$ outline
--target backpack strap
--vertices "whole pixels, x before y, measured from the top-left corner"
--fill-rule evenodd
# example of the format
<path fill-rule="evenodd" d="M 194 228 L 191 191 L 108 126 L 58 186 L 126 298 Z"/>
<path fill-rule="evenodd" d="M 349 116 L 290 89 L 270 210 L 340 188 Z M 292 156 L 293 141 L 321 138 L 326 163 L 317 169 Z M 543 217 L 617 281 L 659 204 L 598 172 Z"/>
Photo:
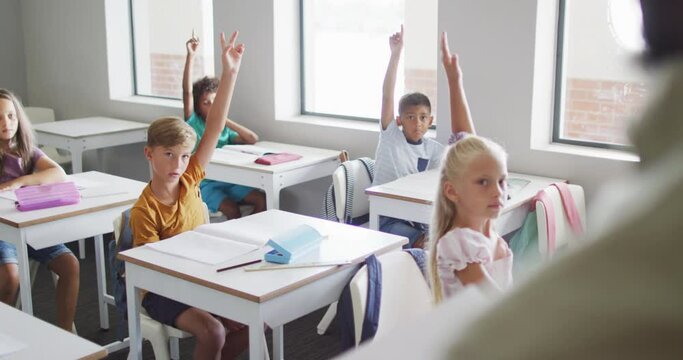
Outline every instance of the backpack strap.
<path fill-rule="evenodd" d="M 532 211 L 535 210 L 535 205 L 536 201 L 540 201 L 545 210 L 546 218 L 546 234 L 548 242 L 547 251 L 548 258 L 555 252 L 556 242 L 555 236 L 556 232 L 556 227 L 554 209 L 553 205 L 551 200 L 547 194 L 544 190 L 540 190 L 537 194 L 532 200 Z"/>
<path fill-rule="evenodd" d="M 369 177 L 371 184 L 374 180 L 374 167 L 375 161 L 372 159 L 365 157 L 363 157 L 358 159 L 364 166 L 366 170 Z"/>
<path fill-rule="evenodd" d="M 335 202 L 334 185 L 330 185 L 327 191 L 324 199 L 323 210 L 323 218 L 331 221 L 338 222 L 336 211 Z"/>
<path fill-rule="evenodd" d="M 562 202 L 566 217 L 573 231 L 577 235 L 581 235 L 584 231 L 583 226 L 580 219 L 580 216 L 573 197 L 569 188 L 568 184 L 562 182 L 558 182 L 551 185 L 557 188 L 559 192 Z"/>
<path fill-rule="evenodd" d="M 354 188 L 355 180 L 353 176 L 353 171 L 348 170 L 350 166 L 352 166 L 350 162 L 346 162 L 341 164 L 344 171 L 346 182 L 346 199 L 344 213 L 343 215 L 344 223 L 349 224 L 352 222 L 353 198 L 354 192 Z"/>
<path fill-rule="evenodd" d="M 370 255 L 365 261 L 368 273 L 367 301 L 363 323 L 360 343 L 372 338 L 375 336 L 377 330 L 381 303 L 381 299 L 382 283 L 381 285 L 382 273 L 381 264 L 374 255 Z"/>

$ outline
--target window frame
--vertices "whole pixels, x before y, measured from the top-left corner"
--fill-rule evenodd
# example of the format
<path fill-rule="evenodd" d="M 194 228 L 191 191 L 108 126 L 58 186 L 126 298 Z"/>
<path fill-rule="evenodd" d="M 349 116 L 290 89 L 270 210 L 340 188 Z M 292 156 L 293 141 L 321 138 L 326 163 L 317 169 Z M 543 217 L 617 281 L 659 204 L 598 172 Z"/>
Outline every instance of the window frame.
<path fill-rule="evenodd" d="M 374 118 L 351 116 L 347 115 L 323 113 L 308 111 L 306 109 L 306 73 L 305 38 L 304 2 L 307 0 L 299 0 L 299 24 L 300 60 L 300 95 L 300 114 L 303 116 L 312 116 L 337 119 L 348 120 L 379 124 L 381 123 L 380 117 Z M 429 130 L 436 130 L 436 124 L 432 124 L 429 128 Z M 382 112 L 380 107 L 378 113 Z M 381 106 L 381 101 L 379 105 Z"/>
<path fill-rule="evenodd" d="M 552 135 L 551 142 L 555 143 L 581 146 L 585 147 L 616 150 L 630 152 L 634 149 L 632 145 L 622 145 L 596 142 L 584 140 L 566 139 L 561 136 L 561 123 L 563 118 L 564 102 L 566 98 L 566 83 L 564 75 L 565 61 L 565 48 L 566 20 L 567 2 L 571 0 L 558 0 L 558 5 L 556 49 L 555 65 L 554 84 L 552 124 Z"/>

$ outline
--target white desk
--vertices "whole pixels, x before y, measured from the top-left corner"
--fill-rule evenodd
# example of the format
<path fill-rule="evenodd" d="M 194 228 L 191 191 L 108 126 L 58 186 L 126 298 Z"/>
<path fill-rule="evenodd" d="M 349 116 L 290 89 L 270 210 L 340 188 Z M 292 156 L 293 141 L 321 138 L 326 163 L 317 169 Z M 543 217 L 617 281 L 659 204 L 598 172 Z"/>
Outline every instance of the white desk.
<path fill-rule="evenodd" d="M 370 229 L 379 229 L 379 216 L 387 216 L 427 224 L 431 222 L 433 202 L 437 195 L 439 174 L 437 170 L 432 170 L 410 175 L 385 184 L 368 188 L 365 193 L 369 195 L 370 209 Z M 527 207 L 523 206 L 529 202 L 538 191 L 556 182 L 565 182 L 566 180 L 514 173 L 509 173 L 507 178 L 518 178 L 530 180 L 530 183 L 512 195 L 505 205 L 500 216 L 495 223 L 496 229 L 500 235 L 508 234 L 521 226 L 528 211 Z"/>
<path fill-rule="evenodd" d="M 113 220 L 125 209 L 131 206 L 139 196 L 146 183 L 97 172 L 91 171 L 70 176 L 78 183 L 100 184 L 122 193 L 95 197 L 82 198 L 78 204 L 24 212 L 17 211 L 12 200 L 0 198 L 0 238 L 15 245 L 17 250 L 22 310 L 32 315 L 32 306 L 27 244 L 39 249 L 80 239 L 94 237 L 95 244 L 98 287 L 98 299 L 100 315 L 100 324 L 103 329 L 109 328 L 107 304 L 114 304 L 114 298 L 106 294 L 106 285 L 103 240 L 102 234 L 113 232 Z"/>
<path fill-rule="evenodd" d="M 103 117 L 84 118 L 43 123 L 32 125 L 35 131 L 38 144 L 68 150 L 71 154 L 73 174 L 82 172 L 82 154 L 87 150 L 98 149 L 115 146 L 142 142 L 146 142 L 148 125 L 150 124 Z"/>
<path fill-rule="evenodd" d="M 343 288 L 348 282 L 359 265 L 331 266 L 247 272 L 240 268 L 217 273 L 218 266 L 212 266 L 167 254 L 143 246 L 120 253 L 118 257 L 126 261 L 126 278 L 131 358 L 139 359 L 141 355 L 141 346 L 139 314 L 141 299 L 139 289 L 145 289 L 221 316 L 249 325 L 249 349 L 250 359 L 264 359 L 263 323 L 268 324 L 273 329 L 274 359 L 283 359 L 283 325 L 337 300 Z M 406 238 L 352 226 L 277 210 L 268 211 L 231 221 L 241 225 L 241 229 L 258 229 L 259 234 L 272 236 L 282 231 L 282 224 L 293 226 L 304 223 L 314 226 L 330 236 L 321 245 L 321 253 L 338 252 L 345 258 L 358 263 L 367 256 L 400 249 L 407 242 Z"/>
<path fill-rule="evenodd" d="M 0 335 L 8 336 L 13 340 L 17 341 L 23 345 L 18 351 L 8 354 L 6 358 L 11 359 L 25 359 L 29 360 L 38 359 L 100 359 L 106 357 L 108 350 L 100 346 L 57 327 L 41 320 L 25 314 L 5 304 L 0 303 Z"/>
<path fill-rule="evenodd" d="M 279 209 L 279 197 L 281 189 L 290 186 L 331 175 L 339 165 L 339 151 L 300 146 L 265 141 L 256 143 L 255 146 L 271 149 L 280 152 L 287 152 L 302 155 L 301 159 L 276 165 L 262 165 L 254 163 L 256 155 L 238 153 L 230 150 L 217 149 L 211 161 L 206 168 L 206 178 L 220 181 L 263 189 L 266 194 L 267 209 Z"/>

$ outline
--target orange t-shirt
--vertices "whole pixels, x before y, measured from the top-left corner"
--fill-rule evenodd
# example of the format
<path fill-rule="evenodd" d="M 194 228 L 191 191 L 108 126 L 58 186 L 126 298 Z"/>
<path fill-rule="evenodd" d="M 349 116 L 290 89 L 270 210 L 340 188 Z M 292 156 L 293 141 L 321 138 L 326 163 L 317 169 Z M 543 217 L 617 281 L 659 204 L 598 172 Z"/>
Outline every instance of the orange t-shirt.
<path fill-rule="evenodd" d="M 179 183 L 180 187 L 178 200 L 174 204 L 169 206 L 158 201 L 152 192 L 151 183 L 146 186 L 141 195 L 131 209 L 130 224 L 133 237 L 133 246 L 135 247 L 165 239 L 186 231 L 191 230 L 204 223 L 204 207 L 201 197 L 199 185 L 206 173 L 197 161 L 196 157 L 192 155 L 187 168 L 180 178 Z"/>

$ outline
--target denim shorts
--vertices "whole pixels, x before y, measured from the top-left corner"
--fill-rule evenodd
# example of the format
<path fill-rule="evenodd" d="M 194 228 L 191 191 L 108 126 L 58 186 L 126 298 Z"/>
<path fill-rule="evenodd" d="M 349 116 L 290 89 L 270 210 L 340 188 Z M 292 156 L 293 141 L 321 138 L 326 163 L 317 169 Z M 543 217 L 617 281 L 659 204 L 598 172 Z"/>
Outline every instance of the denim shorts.
<path fill-rule="evenodd" d="M 169 326 L 176 327 L 175 323 L 179 315 L 185 311 L 191 308 L 190 306 L 168 298 L 149 292 L 143 297 L 142 305 L 145 309 L 150 317 L 155 320 Z"/>
<path fill-rule="evenodd" d="M 249 193 L 255 189 L 250 187 L 216 181 L 205 181 L 200 184 L 200 187 L 202 198 L 211 212 L 215 212 L 219 210 L 220 204 L 227 198 L 235 202 L 241 202 Z"/>
<path fill-rule="evenodd" d="M 28 250 L 28 257 L 38 261 L 42 264 L 47 264 L 59 256 L 66 253 L 73 253 L 63 244 L 56 245 L 38 250 L 36 250 L 30 246 L 27 246 Z M 18 264 L 18 259 L 16 249 L 14 245 L 8 242 L 0 240 L 0 264 Z"/>
<path fill-rule="evenodd" d="M 380 216 L 379 227 L 379 231 L 407 237 L 410 242 L 403 248 L 411 248 L 413 245 L 420 237 L 428 232 L 428 225 L 389 217 Z"/>

